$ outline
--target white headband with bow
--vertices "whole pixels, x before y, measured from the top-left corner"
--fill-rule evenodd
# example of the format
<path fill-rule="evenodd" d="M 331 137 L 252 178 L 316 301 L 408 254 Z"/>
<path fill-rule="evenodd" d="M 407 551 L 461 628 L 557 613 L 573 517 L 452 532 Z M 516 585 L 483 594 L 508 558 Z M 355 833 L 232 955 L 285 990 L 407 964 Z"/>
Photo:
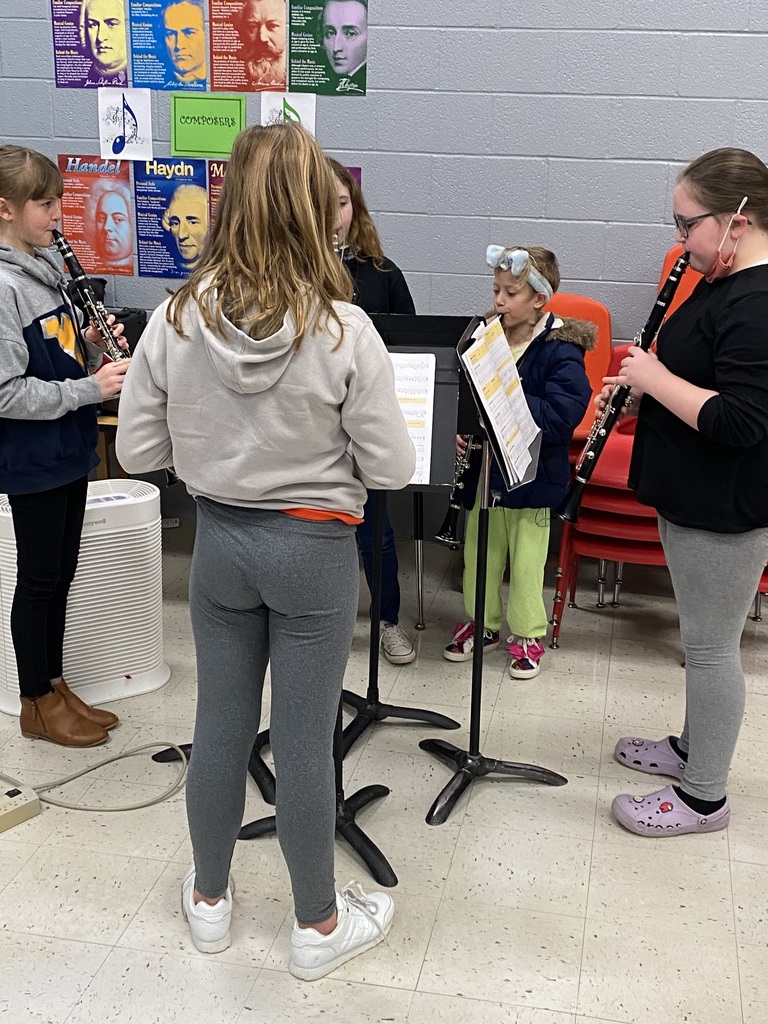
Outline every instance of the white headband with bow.
<path fill-rule="evenodd" d="M 492 244 L 487 247 L 486 262 L 494 269 L 509 270 L 514 277 L 521 277 L 527 270 L 527 280 L 535 292 L 545 293 L 548 302 L 553 297 L 553 290 L 551 285 L 541 273 L 532 265 L 528 251 L 523 249 L 511 249 Z"/>

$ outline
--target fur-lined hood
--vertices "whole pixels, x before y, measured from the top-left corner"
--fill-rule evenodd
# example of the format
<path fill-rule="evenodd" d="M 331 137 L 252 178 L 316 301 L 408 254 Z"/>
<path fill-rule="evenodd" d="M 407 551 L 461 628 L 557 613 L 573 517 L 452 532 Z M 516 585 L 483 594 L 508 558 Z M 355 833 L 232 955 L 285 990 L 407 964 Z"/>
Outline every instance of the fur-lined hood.
<path fill-rule="evenodd" d="M 563 318 L 556 317 L 552 329 L 547 335 L 546 340 L 558 340 L 570 342 L 587 351 L 591 351 L 595 348 L 597 340 L 597 327 L 593 322 L 569 317 Z"/>

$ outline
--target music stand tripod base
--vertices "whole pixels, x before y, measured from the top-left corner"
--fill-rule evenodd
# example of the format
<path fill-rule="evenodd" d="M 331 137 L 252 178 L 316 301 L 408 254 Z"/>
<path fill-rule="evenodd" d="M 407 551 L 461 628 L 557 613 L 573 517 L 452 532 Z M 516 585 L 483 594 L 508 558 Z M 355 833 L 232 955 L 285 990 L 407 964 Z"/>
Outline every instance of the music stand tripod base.
<path fill-rule="evenodd" d="M 428 739 L 420 742 L 420 748 L 434 755 L 450 766 L 457 768 L 454 776 L 438 795 L 427 814 L 426 819 L 427 824 L 438 825 L 445 823 L 458 800 L 474 779 L 494 773 L 508 775 L 556 786 L 566 785 L 568 780 L 554 771 L 534 765 L 487 758 L 481 754 L 474 755 L 440 739 Z"/>
<path fill-rule="evenodd" d="M 347 798 L 344 793 L 342 774 L 342 705 L 340 701 L 334 731 L 334 747 L 333 751 L 336 795 L 336 814 L 335 829 L 337 834 L 344 838 L 360 857 L 377 883 L 389 887 L 397 885 L 397 877 L 382 852 L 354 821 L 357 813 L 374 800 L 380 799 L 388 795 L 390 790 L 384 785 L 368 785 Z M 243 825 L 238 835 L 239 839 L 248 840 L 274 833 L 276 829 L 276 816 L 269 816 Z M 274 777 L 262 760 L 255 745 L 252 757 L 257 759 L 269 774 L 274 785 Z M 268 732 L 263 732 L 258 737 L 268 739 Z"/>
<path fill-rule="evenodd" d="M 483 642 L 476 642 L 473 649 L 471 691 L 469 748 L 465 751 L 441 739 L 428 739 L 420 742 L 419 747 L 456 769 L 455 774 L 433 802 L 425 818 L 428 825 L 439 825 L 445 823 L 458 800 L 476 778 L 494 774 L 502 774 L 558 786 L 567 784 L 566 778 L 551 770 L 528 764 L 487 758 L 480 751 L 480 723 L 482 700 Z M 489 439 L 482 433 L 482 468 L 479 491 L 480 503 L 478 519 L 475 594 L 475 638 L 483 638 L 484 628 L 489 511 L 488 506 L 491 459 Z M 463 433 L 474 433 L 470 431 L 459 429 Z"/>

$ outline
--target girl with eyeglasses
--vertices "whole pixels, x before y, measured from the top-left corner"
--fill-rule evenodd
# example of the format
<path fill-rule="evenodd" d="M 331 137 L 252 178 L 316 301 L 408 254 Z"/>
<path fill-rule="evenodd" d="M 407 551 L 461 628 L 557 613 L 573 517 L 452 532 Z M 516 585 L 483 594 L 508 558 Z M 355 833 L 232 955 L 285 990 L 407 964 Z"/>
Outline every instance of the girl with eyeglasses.
<path fill-rule="evenodd" d="M 706 153 L 682 171 L 672 197 L 678 239 L 690 256 L 690 265 L 705 277 L 659 332 L 656 355 L 633 346 L 615 377 L 606 378 L 603 401 L 614 384 L 628 384 L 642 397 L 629 479 L 640 501 L 658 509 L 660 533 L 678 605 L 686 673 L 686 712 L 681 734 L 656 740 L 624 736 L 615 747 L 616 760 L 635 770 L 672 777 L 677 782 L 642 798 L 618 795 L 611 806 L 620 824 L 639 835 L 661 837 L 725 829 L 731 816 L 725 785 L 743 717 L 746 687 L 738 648 L 747 613 L 768 557 L 768 168 L 756 155 L 740 149 L 725 148 Z"/>

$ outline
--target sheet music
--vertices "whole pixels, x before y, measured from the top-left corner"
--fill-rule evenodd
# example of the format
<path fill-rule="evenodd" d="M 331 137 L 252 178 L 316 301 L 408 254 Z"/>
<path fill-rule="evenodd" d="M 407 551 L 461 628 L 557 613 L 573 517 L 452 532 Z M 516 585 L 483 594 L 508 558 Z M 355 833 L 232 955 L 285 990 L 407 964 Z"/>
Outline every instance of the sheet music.
<path fill-rule="evenodd" d="M 416 450 L 416 468 L 410 484 L 429 484 L 430 477 L 436 366 L 435 353 L 389 353 L 394 367 L 396 393 L 412 441 Z"/>
<path fill-rule="evenodd" d="M 513 482 L 520 482 L 532 460 L 529 449 L 540 430 L 533 420 L 524 395 L 516 365 L 499 319 L 495 318 L 488 324 L 479 326 L 474 336 L 477 340 L 460 356 L 481 400 L 487 425 L 499 442 L 504 460 Z"/>

